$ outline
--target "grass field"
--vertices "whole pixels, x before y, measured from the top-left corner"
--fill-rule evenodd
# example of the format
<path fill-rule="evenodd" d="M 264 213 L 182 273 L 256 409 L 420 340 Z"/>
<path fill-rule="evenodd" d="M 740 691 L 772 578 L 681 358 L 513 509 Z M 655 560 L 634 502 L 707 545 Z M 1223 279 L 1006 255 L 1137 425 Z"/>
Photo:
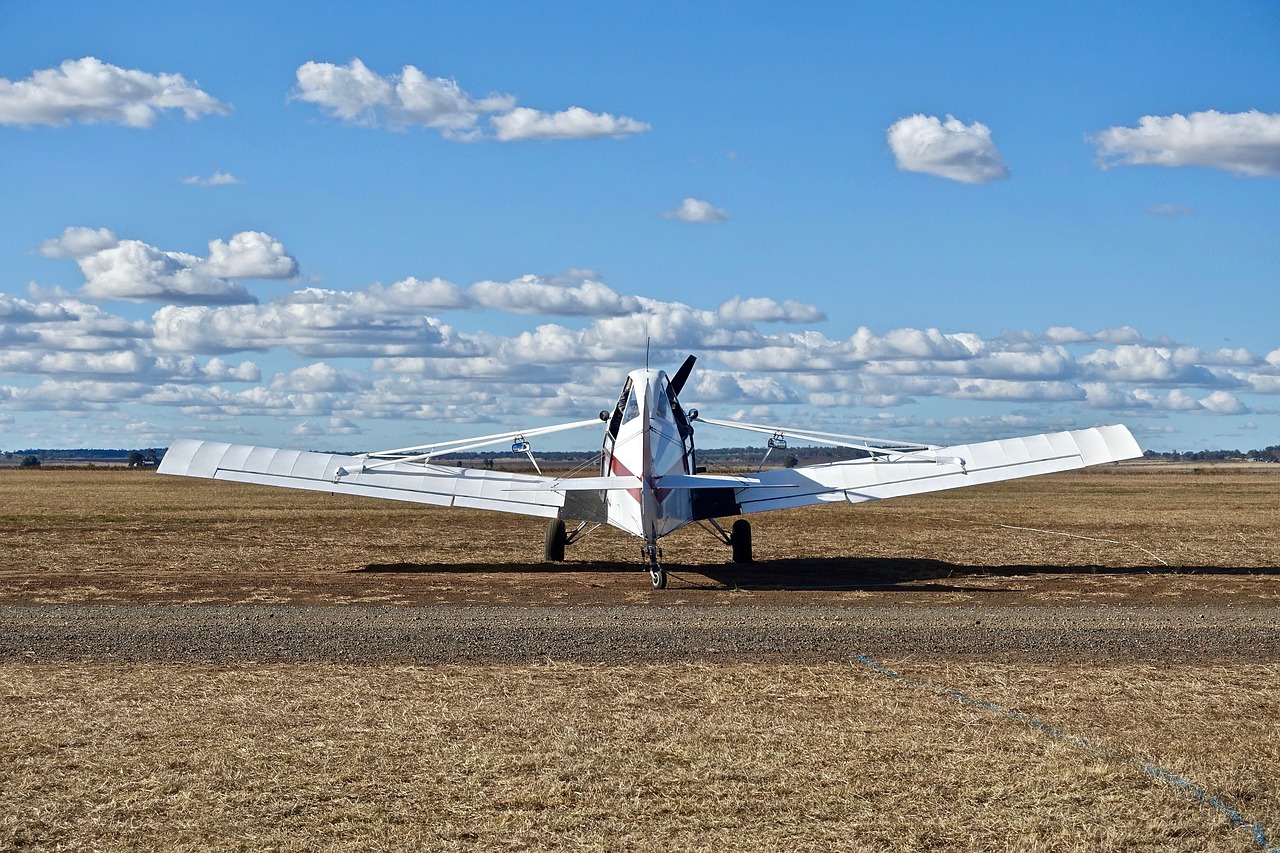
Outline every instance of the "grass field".
<path fill-rule="evenodd" d="M 569 563 L 556 567 L 541 563 L 542 520 L 115 470 L 0 470 L 0 602 L 138 601 L 149 602 L 555 602 L 584 596 L 670 603 L 718 589 L 828 589 L 827 600 L 840 601 L 840 590 L 864 584 L 921 584 L 943 577 L 964 577 L 975 585 L 1018 574 L 1057 599 L 1085 596 L 1098 581 L 1079 577 L 1108 569 L 1108 584 L 1096 595 L 1155 594 L 1174 600 L 1187 589 L 1203 591 L 1205 582 L 1179 580 L 1188 574 L 1213 575 L 1212 588 L 1269 602 L 1280 600 L 1280 583 L 1271 582 L 1280 565 L 1280 465 L 1248 470 L 1149 472 L 1145 469 L 1102 469 L 856 506 L 820 507 L 754 517 L 757 567 L 744 573 L 728 565 L 728 549 L 695 525 L 663 540 L 665 561 L 678 576 L 672 591 L 654 595 L 640 569 L 637 539 L 605 527 L 568 550 Z"/>
<path fill-rule="evenodd" d="M 0 661 L 0 848 L 28 850 L 677 850 L 1255 851 L 1280 848 L 1280 665 L 1004 665 L 887 659 L 905 678 L 891 678 L 853 660 L 819 665 L 760 664 L 395 666 L 30 664 Z M 858 507 L 763 516 L 755 534 L 763 568 L 734 578 L 722 550 L 699 532 L 671 538 L 666 556 L 693 580 L 664 594 L 650 591 L 642 573 L 616 573 L 608 561 L 635 561 L 632 539 L 594 534 L 565 569 L 540 565 L 541 523 L 118 471 L 0 471 L 0 602 L 461 602 L 705 602 L 962 600 L 965 592 L 937 592 L 933 579 L 964 577 L 965 588 L 1017 589 L 1023 601 L 1229 603 L 1276 606 L 1280 477 L 1268 472 L 1125 473 L 1111 469 Z M 856 586 L 868 579 L 895 587 L 893 594 Z"/>
<path fill-rule="evenodd" d="M 1276 667 L 1158 669 L 912 665 L 905 673 L 1019 710 L 1090 743 L 1082 746 L 922 686 L 887 679 L 864 667 L 759 665 L 392 667 L 291 666 L 187 667 L 0 665 L 0 846 L 9 849 L 330 850 L 671 850 L 1258 851 L 1259 836 L 1280 827 L 1278 684 Z M 1143 772 L 1147 760 L 1230 803 L 1250 826 L 1241 827 L 1181 788 Z"/>

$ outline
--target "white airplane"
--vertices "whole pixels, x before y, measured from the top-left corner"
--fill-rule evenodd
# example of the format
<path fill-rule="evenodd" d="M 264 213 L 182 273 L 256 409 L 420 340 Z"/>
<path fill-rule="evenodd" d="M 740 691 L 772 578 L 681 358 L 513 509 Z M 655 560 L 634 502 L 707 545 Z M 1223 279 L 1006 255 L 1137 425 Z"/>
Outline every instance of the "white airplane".
<path fill-rule="evenodd" d="M 691 523 L 699 523 L 731 547 L 734 563 L 752 561 L 751 523 L 739 517 L 727 532 L 718 519 L 829 502 L 855 503 L 1063 471 L 1141 456 L 1140 448 L 1125 425 L 1114 425 L 946 447 L 891 441 L 706 418 L 695 409 L 683 410 L 678 398 L 696 359 L 690 355 L 673 377 L 649 367 L 630 372 L 616 405 L 595 418 L 527 430 L 356 455 L 329 454 L 197 440 L 174 441 L 157 470 L 162 473 L 540 516 L 548 519 L 544 556 L 549 561 L 563 561 L 565 549 L 602 524 L 610 524 L 643 539 L 642 556 L 655 589 L 665 588 L 667 580 L 659 539 Z M 760 471 L 744 476 L 713 475 L 696 465 L 694 423 L 767 434 L 767 454 L 795 440 L 858 450 L 861 458 L 825 464 Z M 541 475 L 529 438 L 606 423 L 599 476 L 563 477 Z M 451 467 L 433 463 L 436 457 L 511 441 L 512 453 L 528 455 L 538 475 Z M 565 520 L 578 522 L 569 532 Z"/>

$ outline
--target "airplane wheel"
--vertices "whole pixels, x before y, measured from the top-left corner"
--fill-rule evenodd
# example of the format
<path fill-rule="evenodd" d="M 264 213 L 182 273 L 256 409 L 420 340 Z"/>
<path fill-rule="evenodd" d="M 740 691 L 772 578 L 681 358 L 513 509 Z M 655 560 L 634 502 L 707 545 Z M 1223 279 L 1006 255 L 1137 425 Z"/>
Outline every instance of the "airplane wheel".
<path fill-rule="evenodd" d="M 647 562 L 651 577 L 652 585 L 655 590 L 665 589 L 667 584 L 667 574 L 665 569 L 661 564 L 661 550 L 654 544 L 648 544 L 642 551 L 642 555 Z"/>
<path fill-rule="evenodd" d="M 566 542 L 566 527 L 563 519 L 551 519 L 547 525 L 545 539 L 544 560 L 550 562 L 560 562 L 564 561 Z"/>
<path fill-rule="evenodd" d="M 732 551 L 732 559 L 734 563 L 753 563 L 752 550 L 752 539 L 750 522 L 744 519 L 738 519 L 732 524 L 730 540 Z"/>

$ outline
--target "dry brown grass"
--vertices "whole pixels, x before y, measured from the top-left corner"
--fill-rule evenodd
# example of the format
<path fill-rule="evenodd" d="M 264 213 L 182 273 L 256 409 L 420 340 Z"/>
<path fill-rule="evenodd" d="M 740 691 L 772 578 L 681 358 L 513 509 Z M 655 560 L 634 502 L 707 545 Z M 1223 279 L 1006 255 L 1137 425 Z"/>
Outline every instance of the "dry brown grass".
<path fill-rule="evenodd" d="M 1026 597 L 1057 601 L 1132 598 L 1179 600 L 1207 590 L 1273 603 L 1280 600 L 1274 576 L 1280 564 L 1280 475 L 1237 470 L 1161 473 L 1108 468 L 871 504 L 815 508 L 754 516 L 757 565 L 748 571 L 729 566 L 727 548 L 694 526 L 663 540 L 667 563 L 679 576 L 672 591 L 655 597 L 639 567 L 637 539 L 605 527 L 569 550 L 570 562 L 558 567 L 540 563 L 543 523 L 536 519 L 171 477 L 124 470 L 0 472 L 0 602 L 136 601 L 205 602 L 588 602 L 705 600 L 708 590 L 822 590 L 824 601 L 864 599 L 878 583 L 910 591 L 940 579 L 964 579 L 969 588 L 1021 589 Z M 951 600 L 934 588 L 933 599 Z"/>
<path fill-rule="evenodd" d="M 992 711 L 854 665 L 400 666 L 282 665 L 200 666 L 0 663 L 0 849 L 471 850 L 1259 850 L 1251 833 L 1139 767 L 1147 759 L 1224 799 L 1280 843 L 1280 668 L 934 664 L 901 663 L 903 674 L 1024 712 L 1097 746 L 1083 749 Z M 539 521 L 117 471 L 0 471 L 0 602 L 137 601 L 642 602 L 894 601 L 959 602 L 985 589 L 1024 601 L 1275 603 L 1280 550 L 1275 519 L 1280 477 L 1240 472 L 1120 473 L 1104 470 L 871 505 L 772 514 L 756 522 L 758 568 L 730 573 L 723 550 L 697 531 L 666 540 L 667 557 L 687 578 L 665 593 L 651 593 L 641 573 L 617 571 L 605 561 L 635 562 L 633 539 L 597 532 L 560 571 L 541 566 Z M 1029 527 L 1139 544 L 1173 565 L 1170 570 L 1132 547 L 1008 528 Z M 896 591 L 848 587 L 871 579 Z"/>
<path fill-rule="evenodd" d="M 1280 689 L 1275 666 L 1180 669 L 910 664 L 903 674 L 961 688 L 975 697 L 1030 712 L 1048 724 L 1099 744 L 1095 751 L 1052 739 L 1014 720 L 855 665 L 717 665 L 405 667 L 287 666 L 200 667 L 6 664 L 0 667 L 0 845 L 11 849 L 324 850 L 680 850 L 1258 851 L 1252 834 L 1172 786 L 1145 776 L 1138 762 L 1149 759 L 1218 795 L 1273 834 L 1279 829 Z"/>

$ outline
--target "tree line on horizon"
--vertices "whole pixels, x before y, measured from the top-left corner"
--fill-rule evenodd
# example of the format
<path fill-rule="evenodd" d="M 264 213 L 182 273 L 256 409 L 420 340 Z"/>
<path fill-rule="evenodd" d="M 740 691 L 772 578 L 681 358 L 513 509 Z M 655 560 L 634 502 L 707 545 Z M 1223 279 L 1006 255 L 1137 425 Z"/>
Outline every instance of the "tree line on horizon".
<path fill-rule="evenodd" d="M 3 451 L 3 458 L 9 462 L 17 458 L 19 467 L 26 468 L 38 467 L 45 462 L 72 464 L 117 463 L 122 461 L 130 467 L 154 467 L 163 456 L 165 449 L 156 448 L 136 449 L 60 449 L 30 448 L 11 451 Z"/>
<path fill-rule="evenodd" d="M 1150 450 L 1144 451 L 1144 458 L 1178 462 L 1227 461 L 1252 461 L 1280 463 L 1280 445 L 1274 445 L 1261 449 L 1256 449 L 1245 452 L 1238 450 L 1227 450 L 1177 451 L 1159 452 Z"/>

